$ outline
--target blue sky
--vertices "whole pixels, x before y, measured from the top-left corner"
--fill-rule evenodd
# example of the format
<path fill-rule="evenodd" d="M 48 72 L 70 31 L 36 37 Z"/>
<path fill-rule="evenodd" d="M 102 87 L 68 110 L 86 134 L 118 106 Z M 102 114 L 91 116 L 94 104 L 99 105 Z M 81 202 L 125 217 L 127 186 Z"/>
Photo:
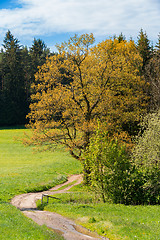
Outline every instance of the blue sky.
<path fill-rule="evenodd" d="M 154 43 L 157 41 L 157 37 L 160 32 L 160 0 L 0 0 L 0 46 L 3 42 L 4 36 L 8 29 L 11 30 L 12 34 L 24 45 L 31 46 L 34 38 L 41 38 L 51 50 L 55 50 L 55 45 L 67 40 L 76 33 L 78 34 L 85 33 L 93 33 L 97 42 L 101 41 L 116 34 L 117 36 L 122 32 L 128 40 L 131 36 L 135 40 L 137 40 L 137 35 L 142 27 L 147 33 L 150 40 Z"/>

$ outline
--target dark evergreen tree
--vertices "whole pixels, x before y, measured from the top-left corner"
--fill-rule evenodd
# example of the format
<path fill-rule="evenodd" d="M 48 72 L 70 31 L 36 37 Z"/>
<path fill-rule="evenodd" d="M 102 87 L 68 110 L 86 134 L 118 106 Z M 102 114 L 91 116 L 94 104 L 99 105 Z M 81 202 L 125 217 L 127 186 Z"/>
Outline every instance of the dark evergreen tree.
<path fill-rule="evenodd" d="M 119 43 L 123 41 L 125 41 L 126 37 L 122 34 L 122 31 L 121 33 L 117 38 L 119 42 Z"/>
<path fill-rule="evenodd" d="M 150 111 L 152 111 L 160 108 L 160 34 L 158 37 L 158 41 L 155 47 L 152 58 L 150 59 L 145 67 L 145 79 L 149 82 L 150 86 Z"/>
<path fill-rule="evenodd" d="M 148 80 L 146 69 L 146 65 L 147 66 L 149 62 L 152 57 L 153 53 L 153 48 L 151 47 L 150 40 L 148 38 L 147 33 L 142 30 L 144 29 L 141 29 L 138 36 L 137 49 L 139 52 L 139 53 L 143 60 L 143 63 L 139 70 L 140 70 L 140 73 L 144 78 L 147 84 L 146 85 L 145 90 L 144 88 L 144 93 L 148 99 L 148 111 L 150 111 L 151 104 L 152 100 L 151 101 L 152 96 L 150 84 Z"/>
<path fill-rule="evenodd" d="M 30 89 L 32 81 L 32 69 L 31 56 L 30 56 L 28 48 L 26 47 L 27 46 L 23 47 L 21 54 L 22 52 L 22 62 L 24 74 L 25 80 L 25 87 L 27 99 L 28 105 L 29 107 L 30 101 Z"/>
<path fill-rule="evenodd" d="M 143 60 L 142 73 L 143 75 L 144 73 L 145 67 L 150 58 L 151 58 L 152 54 L 152 49 L 150 45 L 150 42 L 146 33 L 146 31 L 144 34 L 143 29 L 141 29 L 139 35 L 138 34 L 138 39 L 137 48 Z"/>
<path fill-rule="evenodd" d="M 42 66 L 45 62 L 47 57 L 50 56 L 50 51 L 45 44 L 41 39 L 34 39 L 33 44 L 30 49 L 29 51 L 30 61 L 30 80 L 29 87 L 35 80 L 34 74 L 38 71 L 38 67 Z M 29 89 L 30 95 L 31 93 Z"/>
<path fill-rule="evenodd" d="M 1 88 L 1 99 L 3 103 L 3 106 L 1 106 L 1 110 L 0 123 L 2 125 L 7 125 L 24 124 L 25 122 L 25 118 L 27 111 L 27 104 L 25 84 L 25 76 L 23 66 L 23 58 L 22 49 L 20 45 L 19 46 L 19 41 L 12 35 L 10 31 L 8 31 L 5 36 L 4 41 L 3 48 L 4 46 L 4 52 L 2 57 L 1 68 L 1 83 L 2 81 Z"/>
<path fill-rule="evenodd" d="M 160 32 L 158 36 L 158 41 L 155 46 L 155 54 L 160 55 Z"/>
<path fill-rule="evenodd" d="M 39 66 L 41 66 L 45 63 L 46 59 L 46 57 L 50 55 L 50 51 L 45 44 L 41 39 L 34 39 L 32 47 L 31 47 L 29 52 L 31 57 L 32 67 L 34 75 L 37 71 Z"/>

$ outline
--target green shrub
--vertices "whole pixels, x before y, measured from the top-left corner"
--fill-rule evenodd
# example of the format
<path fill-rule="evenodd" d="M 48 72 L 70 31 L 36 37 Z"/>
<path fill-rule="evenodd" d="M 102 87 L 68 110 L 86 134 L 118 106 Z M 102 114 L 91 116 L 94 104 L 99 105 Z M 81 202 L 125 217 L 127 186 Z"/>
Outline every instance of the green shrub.
<path fill-rule="evenodd" d="M 90 168 L 91 173 L 90 176 L 91 180 L 91 184 L 95 191 L 102 198 L 103 202 L 110 200 L 115 203 L 121 203 L 128 204 L 132 202 L 132 195 L 134 192 L 135 182 L 132 182 L 131 175 L 133 175 L 134 169 L 133 169 L 130 161 L 129 154 L 124 144 L 120 144 L 117 140 L 111 140 L 107 134 L 101 133 L 98 129 L 96 136 L 92 139 L 87 153 L 85 156 L 86 165 Z"/>
<path fill-rule="evenodd" d="M 160 172 L 157 148 L 150 148 L 148 141 L 144 141 L 147 135 L 147 131 L 149 131 L 151 137 L 150 129 L 146 129 L 143 134 L 139 139 L 138 143 L 133 151 L 132 156 L 128 151 L 125 144 L 121 143 L 117 140 L 110 139 L 107 134 L 102 133 L 99 129 L 96 134 L 92 139 L 88 151 L 85 156 L 85 163 L 88 167 L 91 173 L 90 176 L 91 185 L 96 193 L 104 202 L 109 201 L 113 203 L 131 204 L 135 205 L 140 204 L 159 204 L 160 202 L 159 191 L 160 193 Z M 147 150 L 154 153 L 149 155 L 149 159 L 147 160 Z M 148 144 L 148 149 L 143 145 L 144 143 Z M 160 127 L 160 119 L 159 121 L 159 129 Z M 146 152 L 142 152 L 144 148 Z M 151 155 L 153 158 L 151 161 Z M 160 133 L 159 136 L 160 139 Z"/>
<path fill-rule="evenodd" d="M 150 114 L 144 118 L 144 119 L 141 125 L 142 128 L 142 132 L 140 134 L 137 139 L 136 145 L 132 153 L 132 160 L 135 167 L 141 175 L 143 179 L 144 202 L 144 203 L 153 204 L 159 204 L 160 202 L 160 198 L 159 194 L 160 190 L 160 109 L 158 112 Z"/>

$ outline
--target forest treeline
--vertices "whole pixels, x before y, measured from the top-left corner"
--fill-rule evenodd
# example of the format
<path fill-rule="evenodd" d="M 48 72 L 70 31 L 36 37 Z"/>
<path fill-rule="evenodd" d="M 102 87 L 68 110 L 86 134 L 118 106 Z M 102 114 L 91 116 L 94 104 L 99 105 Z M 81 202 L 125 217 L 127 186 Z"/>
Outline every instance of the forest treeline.
<path fill-rule="evenodd" d="M 30 98 L 31 92 L 31 85 L 34 81 L 34 75 L 37 71 L 39 66 L 44 65 L 46 58 L 52 54 L 43 41 L 39 39 L 34 39 L 33 44 L 30 48 L 21 45 L 17 38 L 14 37 L 10 31 L 8 31 L 5 36 L 3 43 L 3 47 L 0 54 L 0 126 L 17 125 L 24 125 L 26 122 L 26 116 L 29 111 Z"/>
<path fill-rule="evenodd" d="M 15 125 L 23 124 L 27 123 L 26 116 L 29 111 L 29 106 L 31 102 L 31 96 L 33 89 L 31 91 L 31 86 L 35 80 L 35 74 L 42 65 L 46 62 L 46 58 L 55 54 L 48 49 L 44 42 L 40 39 L 34 39 L 33 44 L 30 48 L 21 45 L 17 38 L 14 37 L 10 31 L 8 31 L 5 36 L 3 43 L 3 48 L 0 54 L 0 126 Z M 153 47 L 146 33 L 141 29 L 141 30 L 137 38 L 136 46 L 143 60 L 143 65 L 140 70 L 141 75 L 143 75 L 146 83 L 148 84 L 148 88 L 144 89 L 149 98 L 148 103 L 148 111 L 154 110 L 158 108 L 160 104 L 160 82 L 159 78 L 160 72 L 160 36 L 158 37 L 157 44 Z M 119 36 L 115 37 L 119 42 L 126 41 L 124 36 L 121 33 Z M 67 83 L 69 80 L 67 77 L 62 80 Z"/>

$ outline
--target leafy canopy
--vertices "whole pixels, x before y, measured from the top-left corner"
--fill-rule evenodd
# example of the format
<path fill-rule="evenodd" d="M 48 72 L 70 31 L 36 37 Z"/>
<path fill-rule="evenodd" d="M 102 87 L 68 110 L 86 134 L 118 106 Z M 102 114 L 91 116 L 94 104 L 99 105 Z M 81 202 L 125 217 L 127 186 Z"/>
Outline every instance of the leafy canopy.
<path fill-rule="evenodd" d="M 31 113 L 28 115 L 30 122 L 29 126 L 34 129 L 34 133 L 31 142 L 37 145 L 53 146 L 59 144 L 67 146 L 74 157 L 79 159 L 83 151 L 85 151 L 90 142 L 90 138 L 97 128 L 97 119 L 101 122 L 105 122 L 110 131 L 115 131 L 122 130 L 124 125 L 131 122 L 139 121 L 140 115 L 145 108 L 145 98 L 143 92 L 144 82 L 139 75 L 139 67 L 142 63 L 142 60 L 133 41 L 128 42 L 124 40 L 120 42 L 116 39 L 112 40 L 110 39 L 102 42 L 95 46 L 91 47 L 94 42 L 94 38 L 92 34 L 84 34 L 79 37 L 76 35 L 67 42 L 57 46 L 59 53 L 48 58 L 45 64 L 41 67 L 35 77 L 35 82 L 32 87 L 35 94 L 32 95 L 32 104 L 30 105 Z"/>

